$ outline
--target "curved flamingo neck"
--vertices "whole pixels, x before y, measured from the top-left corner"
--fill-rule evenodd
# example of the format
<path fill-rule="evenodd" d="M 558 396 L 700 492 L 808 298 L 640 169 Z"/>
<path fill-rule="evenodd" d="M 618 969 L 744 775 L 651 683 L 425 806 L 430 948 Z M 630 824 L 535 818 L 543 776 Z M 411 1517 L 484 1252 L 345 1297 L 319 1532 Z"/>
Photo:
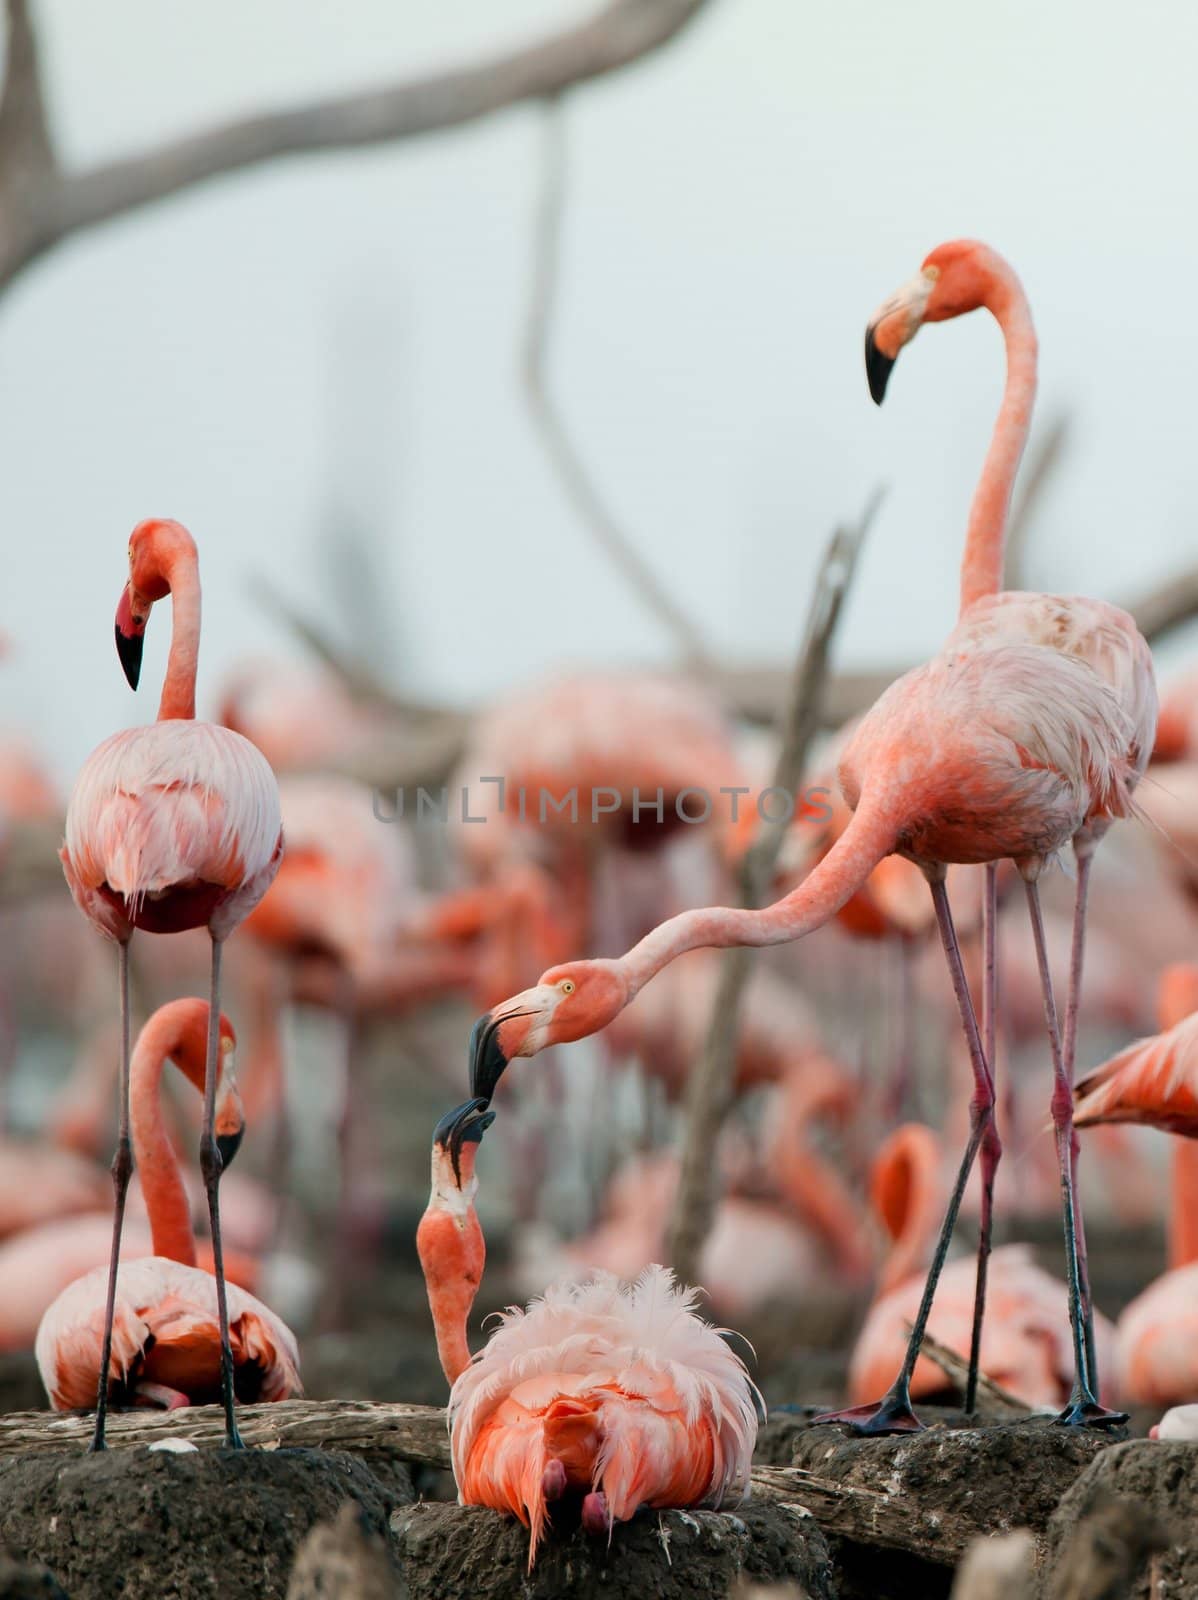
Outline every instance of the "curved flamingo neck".
<path fill-rule="evenodd" d="M 1007 373 L 1003 398 L 971 507 L 961 568 L 960 611 L 962 617 L 977 600 L 999 593 L 1002 588 L 1008 516 L 1014 482 L 1029 432 L 1036 387 L 1038 346 L 1027 297 L 1011 268 L 995 257 L 983 303 L 999 323 L 1006 345 Z"/>
<path fill-rule="evenodd" d="M 1171 1179 L 1172 1198 L 1169 1231 L 1169 1266 L 1173 1269 L 1189 1265 L 1198 1260 L 1198 1142 L 1185 1138 L 1174 1139 Z"/>
<path fill-rule="evenodd" d="M 481 1280 L 485 1262 L 485 1241 L 473 1201 L 477 1190 L 473 1146 L 462 1147 L 458 1174 L 454 1174 L 447 1154 L 435 1144 L 432 1159 L 433 1180 L 429 1203 L 417 1231 L 417 1250 L 424 1274 L 440 1362 L 451 1387 L 472 1361 L 467 1336 L 468 1320 Z"/>
<path fill-rule="evenodd" d="M 794 941 L 826 923 L 854 894 L 880 860 L 893 851 L 899 831 L 886 806 L 873 804 L 864 794 L 842 837 L 794 891 L 763 909 L 708 907 L 681 912 L 652 930 L 616 962 L 627 983 L 629 1001 L 660 970 L 681 955 L 696 948 L 758 947 Z"/>
<path fill-rule="evenodd" d="M 157 720 L 195 720 L 195 692 L 201 625 L 201 595 L 197 561 L 193 553 L 179 554 L 172 560 L 167 575 L 172 601 L 172 639 Z"/>
<path fill-rule="evenodd" d="M 160 1090 L 163 1064 L 181 1042 L 170 1018 L 153 1017 L 140 1034 L 131 1059 L 130 1118 L 135 1159 L 150 1222 L 154 1254 L 170 1258 L 190 1266 L 196 1266 L 196 1249 L 189 1204 L 180 1166 L 163 1121 Z"/>

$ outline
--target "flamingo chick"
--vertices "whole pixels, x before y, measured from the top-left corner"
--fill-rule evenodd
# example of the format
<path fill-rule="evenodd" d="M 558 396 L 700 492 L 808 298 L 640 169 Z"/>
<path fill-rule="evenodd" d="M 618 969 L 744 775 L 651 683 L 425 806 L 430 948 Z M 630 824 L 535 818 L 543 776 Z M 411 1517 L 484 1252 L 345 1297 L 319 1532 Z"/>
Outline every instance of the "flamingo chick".
<path fill-rule="evenodd" d="M 529 1568 L 546 1528 L 549 1502 L 580 1495 L 582 1525 L 596 1534 L 632 1517 L 639 1507 L 719 1506 L 728 1495 L 747 1492 L 760 1401 L 742 1362 L 718 1331 L 695 1314 L 697 1291 L 676 1284 L 668 1268 L 651 1266 L 629 1287 L 607 1273 L 552 1287 L 526 1309 L 507 1310 L 482 1351 L 471 1357 L 465 1326 L 481 1279 L 486 1249 L 475 1207 L 477 1146 L 495 1114 L 477 1097 L 444 1117 L 433 1134 L 431 1195 L 417 1235 L 442 1366 L 452 1387 L 449 1403 L 452 1458 L 461 1504 L 487 1506 L 513 1514 L 530 1530 Z"/>

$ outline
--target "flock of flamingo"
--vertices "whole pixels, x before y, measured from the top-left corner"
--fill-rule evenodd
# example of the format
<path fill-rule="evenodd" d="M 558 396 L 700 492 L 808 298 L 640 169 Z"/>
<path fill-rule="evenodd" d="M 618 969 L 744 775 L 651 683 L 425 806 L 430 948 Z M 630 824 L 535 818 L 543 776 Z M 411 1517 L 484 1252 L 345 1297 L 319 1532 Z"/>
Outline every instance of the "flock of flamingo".
<path fill-rule="evenodd" d="M 272 1178 L 283 1191 L 294 1171 L 282 1010 L 317 1005 L 345 1022 L 340 1235 L 349 1249 L 355 1225 L 352 1141 L 363 1116 L 356 1046 L 373 1018 L 400 1016 L 432 996 L 467 996 L 484 1006 L 469 1041 L 469 1096 L 433 1132 L 431 1193 L 416 1236 L 448 1397 L 454 1471 L 462 1502 L 511 1512 L 530 1528 L 530 1563 L 557 1507 L 572 1504 L 586 1529 L 606 1534 L 641 1508 L 715 1505 L 746 1490 L 763 1402 L 740 1356 L 659 1258 L 679 1171 L 667 1148 L 641 1149 L 611 1175 L 593 1231 L 566 1243 L 535 1234 L 523 1270 L 536 1294 L 471 1353 L 468 1319 L 485 1270 L 476 1163 L 497 1110 L 535 1109 L 534 1071 L 492 1103 L 508 1065 L 598 1034 L 610 1055 L 635 1054 L 667 1104 L 680 1098 L 717 985 L 714 948 L 789 945 L 835 923 L 849 944 L 856 982 L 871 941 L 900 951 L 899 993 L 885 1004 L 893 1079 L 874 1100 L 782 966 L 760 972 L 736 1049 L 736 1094 L 769 1096 L 762 1134 L 741 1122 L 719 1148 L 725 1192 L 704 1250 L 702 1280 L 717 1310 L 740 1318 L 777 1293 L 832 1282 L 874 1292 L 849 1368 L 847 1406 L 826 1417 L 861 1435 L 919 1430 L 914 1404 L 946 1384 L 921 1347 L 929 1330 L 968 1361 L 967 1410 L 982 1373 L 1068 1428 L 1118 1426 L 1129 1403 L 1168 1409 L 1161 1435 L 1198 1438 L 1198 1146 L 1198 967 L 1173 965 L 1160 976 L 1159 1032 L 1078 1077 L 1079 1021 L 1091 1004 L 1123 1031 L 1144 1012 L 1144 989 L 1099 927 L 1085 956 L 1095 848 L 1118 819 L 1154 820 L 1154 847 L 1184 882 L 1195 813 L 1184 805 L 1198 767 L 1198 687 L 1183 681 L 1159 720 L 1151 653 L 1129 614 L 1100 600 L 1001 589 L 1009 502 L 1032 417 L 1038 347 L 1026 296 L 1008 263 L 980 242 L 941 244 L 868 323 L 869 391 L 880 404 L 899 353 L 923 325 L 986 308 L 1006 341 L 1006 390 L 966 528 L 958 620 L 937 656 L 899 679 L 835 744 L 828 819 L 795 821 L 780 870 L 778 899 L 758 910 L 702 905 L 751 830 L 633 827 L 622 809 L 583 822 L 526 817 L 494 803 L 485 827 L 456 829 L 460 881 L 441 893 L 422 892 L 410 834 L 377 820 L 363 785 L 311 772 L 366 748 L 379 730 L 330 683 L 316 690 L 253 674 L 226 693 L 219 724 L 195 719 L 201 593 L 195 541 L 176 521 L 144 521 L 133 531 L 114 631 L 123 672 L 136 690 L 151 607 L 170 597 L 174 625 L 157 721 L 107 738 L 83 766 L 69 801 L 61 860 L 76 907 L 117 951 L 119 1029 L 79 1071 L 52 1121 L 58 1144 L 5 1146 L 7 1239 L 0 1243 L 0 1340 L 33 1345 L 52 1406 L 95 1410 L 94 1449 L 104 1449 L 108 1405 L 177 1407 L 220 1400 L 230 1448 L 239 1448 L 238 1403 L 300 1395 L 298 1341 L 262 1298 L 261 1237 L 247 1251 L 228 1170 L 248 1123 L 276 1120 Z M 591 675 L 515 698 L 481 717 L 465 766 L 532 789 L 590 783 L 669 794 L 736 783 L 752 764 L 699 691 L 673 680 Z M 1111 1324 L 1094 1307 L 1079 1184 L 1080 1130 L 1130 1121 L 1175 1135 L 1170 1268 Z M 1024 1244 L 991 1245 L 1004 1183 L 998 1111 L 1016 1109 L 996 1068 L 1004 1051 L 1046 1037 L 1052 1085 L 1031 1142 L 1050 1119 L 1065 1246 L 1063 1279 L 1044 1272 Z M 132 936 L 207 932 L 209 998 L 172 998 L 132 1038 Z M 949 996 L 960 1034 L 940 1132 L 911 1115 L 919 1029 Z M 161 1090 L 168 1059 L 201 1097 L 199 1168 L 209 1228 L 197 1244 L 191 1187 Z M 110 1219 L 89 1163 L 65 1147 L 104 1124 L 108 1060 L 119 1063 L 119 1121 Z M 1052 975 L 1053 918 L 1040 903 L 1045 868 L 1069 851 L 1077 875 L 1063 1000 Z M 233 990 L 256 1038 L 244 1099 L 233 1070 L 234 1026 L 221 1011 L 223 945 L 244 924 Z M 827 1142 L 859 1142 L 872 1129 L 867 1204 Z M 14 770 L 3 780 L 6 815 L 49 810 L 44 791 Z M 1136 1140 L 1108 1126 L 1093 1135 L 1095 1158 L 1134 1173 Z M 977 1165 L 977 1255 L 948 1258 Z M 998 938 L 1002 904 L 1021 883 L 1032 939 Z M 546 1154 L 531 1128 L 512 1163 L 535 1189 Z M 569 1056 L 546 1055 L 540 1087 L 561 1102 Z M 798 973 L 809 991 L 822 981 L 818 940 Z M 938 937 L 951 985 L 920 963 Z M 585 945 L 622 953 L 568 960 Z"/>

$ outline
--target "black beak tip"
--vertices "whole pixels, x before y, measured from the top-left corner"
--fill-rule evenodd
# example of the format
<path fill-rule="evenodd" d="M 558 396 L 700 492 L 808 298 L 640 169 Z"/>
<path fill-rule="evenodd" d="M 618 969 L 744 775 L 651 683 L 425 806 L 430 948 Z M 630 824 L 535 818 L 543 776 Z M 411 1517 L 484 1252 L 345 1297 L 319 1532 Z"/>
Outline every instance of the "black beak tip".
<path fill-rule="evenodd" d="M 471 1031 L 469 1050 L 470 1066 L 470 1093 L 485 1104 L 489 1103 L 508 1063 L 498 1039 L 498 1024 L 488 1012 L 477 1019 Z"/>
<path fill-rule="evenodd" d="M 231 1134 L 217 1134 L 216 1141 L 222 1164 L 222 1171 L 230 1166 L 240 1147 L 243 1139 L 244 1129 L 240 1129 L 236 1132 Z"/>
<path fill-rule="evenodd" d="M 143 639 L 141 635 L 125 635 L 118 626 L 114 629 L 117 652 L 126 678 L 133 691 L 138 688 L 143 652 Z"/>
<path fill-rule="evenodd" d="M 452 1158 L 455 1174 L 460 1181 L 460 1157 L 463 1143 L 481 1143 L 484 1134 L 496 1119 L 496 1112 L 487 1108 L 487 1100 L 477 1096 L 448 1112 L 439 1122 L 434 1132 L 434 1143 L 446 1150 Z"/>
<path fill-rule="evenodd" d="M 890 375 L 895 363 L 894 358 L 888 357 L 875 345 L 874 330 L 872 326 L 866 330 L 865 343 L 865 357 L 867 377 L 871 396 L 875 403 L 880 406 L 884 399 Z"/>

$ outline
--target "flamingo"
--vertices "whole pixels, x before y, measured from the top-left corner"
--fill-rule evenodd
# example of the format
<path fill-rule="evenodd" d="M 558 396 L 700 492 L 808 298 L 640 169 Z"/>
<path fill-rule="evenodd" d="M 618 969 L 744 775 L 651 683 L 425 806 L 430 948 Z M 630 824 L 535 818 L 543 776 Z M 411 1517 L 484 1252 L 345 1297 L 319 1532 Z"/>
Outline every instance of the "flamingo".
<path fill-rule="evenodd" d="M 590 1533 L 608 1531 L 642 1507 L 712 1506 L 747 1490 L 760 1401 L 742 1362 L 719 1333 L 695 1314 L 696 1292 L 677 1285 L 668 1269 L 652 1265 L 629 1287 L 603 1272 L 582 1283 L 557 1285 L 525 1310 L 510 1308 L 479 1354 L 470 1356 L 466 1322 L 481 1280 L 486 1248 L 475 1207 L 477 1146 L 495 1114 L 477 1097 L 446 1115 L 433 1134 L 431 1197 L 416 1234 L 442 1366 L 451 1387 L 449 1409 L 452 1461 L 461 1501 L 515 1514 L 530 1531 L 529 1569 L 546 1528 L 548 1503 L 581 1493 L 581 1520 Z"/>
<path fill-rule="evenodd" d="M 1097 1400 L 1083 1251 L 1079 1250 L 1070 1069 L 1076 1016 L 1067 1010 L 1062 1046 L 1047 963 L 1037 881 L 1046 862 L 1074 843 L 1083 891 L 1093 844 L 1113 819 L 1133 814 L 1132 793 L 1152 745 L 1155 696 L 1150 656 L 1131 619 L 1113 607 L 1085 599 L 999 593 L 1009 497 L 1028 427 L 1035 384 L 1036 343 L 1027 300 L 1012 269 L 997 253 L 974 241 L 954 241 L 931 251 L 915 280 L 885 303 L 867 330 L 867 363 L 872 394 L 879 401 L 896 354 L 922 324 L 987 306 L 1007 338 L 1008 372 L 1003 404 L 973 505 L 962 565 L 962 615 L 939 655 L 891 685 L 861 720 L 843 752 L 837 776 L 854 816 L 834 847 L 799 887 L 763 911 L 705 907 L 666 920 L 617 961 L 562 966 L 476 1023 L 473 1090 L 483 1095 L 511 1056 L 585 1035 L 605 1025 L 662 966 L 696 945 L 762 945 L 795 940 L 831 919 L 884 857 L 896 851 L 914 859 L 928 879 L 969 1051 L 975 1085 L 971 1129 L 905 1359 L 893 1386 L 877 1405 L 839 1416 L 860 1431 L 908 1431 L 920 1426 L 910 1405 L 910 1379 L 964 1189 L 978 1151 L 982 1152 L 983 1204 L 974 1344 L 980 1342 L 992 1189 L 1000 1148 L 994 1124 L 993 1017 L 996 864 L 1010 857 L 1023 875 L 1042 982 L 1054 1073 L 1052 1108 L 1061 1178 L 1077 1385 L 1062 1424 L 1115 1425 Z M 966 981 L 944 880 L 948 863 L 986 864 L 987 977 L 982 1038 Z M 1080 976 L 1085 893 L 1080 894 L 1075 924 L 1073 971 Z"/>
<path fill-rule="evenodd" d="M 1085 662 L 1110 689 L 1126 721 L 1122 747 L 1115 750 L 1125 803 L 1143 775 L 1154 745 L 1158 704 L 1151 652 L 1130 615 L 1118 607 L 1089 598 L 1001 590 L 1008 514 L 1013 483 L 1028 438 L 1037 377 L 1038 347 L 1027 297 L 1013 269 L 998 253 L 978 241 L 957 240 L 931 251 L 917 275 L 884 302 L 866 330 L 866 367 L 872 398 L 881 405 L 897 356 L 925 322 L 946 321 L 984 306 L 1000 325 L 1006 349 L 1007 377 L 1003 400 L 971 508 L 962 563 L 959 621 L 945 649 L 987 652 L 997 644 L 1028 642 Z M 1071 1121 L 1078 1010 L 1083 968 L 1087 901 L 1093 853 L 1113 821 L 1127 809 L 1099 804 L 1090 808 L 1072 839 L 1077 872 L 1070 973 L 1063 1029 L 1058 1027 L 1037 883 L 1044 856 L 1021 863 L 1039 969 L 1054 1075 L 1052 1110 L 1061 1171 L 1070 1284 L 1077 1292 L 1083 1343 L 1074 1408 L 1096 1422 L 1103 1420 L 1092 1407 L 1097 1384 L 1084 1230 L 1077 1188 L 1078 1144 Z M 992 1115 L 982 1139 L 981 1158 L 983 1189 L 975 1341 L 980 1338 L 990 1240 L 994 1177 L 1002 1149 Z M 993 1078 L 996 896 L 994 866 L 990 866 L 984 903 L 986 1058 Z"/>
<path fill-rule="evenodd" d="M 879 1277 L 877 1294 L 855 1346 L 849 1369 L 850 1401 L 867 1403 L 903 1357 L 910 1321 L 917 1313 L 922 1291 L 922 1268 L 935 1235 L 940 1204 L 941 1142 L 929 1127 L 911 1122 L 896 1129 L 879 1149 L 871 1175 L 872 1202 L 891 1240 L 891 1249 Z M 1059 1406 L 1069 1395 L 1071 1384 L 1069 1337 L 1064 1333 L 1067 1287 L 1036 1266 L 1026 1245 L 1013 1244 L 996 1249 L 991 1257 L 989 1314 L 980 1350 L 980 1370 L 1031 1406 Z M 928 1327 L 935 1338 L 967 1358 L 971 1351 L 975 1279 L 973 1259 L 949 1262 L 942 1274 Z M 924 1398 L 945 1389 L 945 1377 L 933 1363 L 921 1356 L 911 1376 L 912 1395 Z M 1114 1348 L 1114 1329 L 1102 1318 L 1096 1327 L 1100 1343 L 1108 1352 Z"/>
<path fill-rule="evenodd" d="M 1076 1122 L 1082 1128 L 1112 1122 L 1146 1123 L 1178 1134 L 1172 1157 L 1172 1200 L 1169 1234 L 1169 1269 L 1126 1307 L 1117 1324 L 1124 1393 L 1136 1403 L 1166 1406 L 1198 1399 L 1198 1143 L 1198 1015 L 1198 966 L 1181 962 L 1163 972 L 1157 995 L 1162 1033 L 1128 1047 L 1085 1078 L 1079 1086 Z"/>
<path fill-rule="evenodd" d="M 131 1134 L 150 1224 L 148 1252 L 120 1264 L 113 1324 L 117 1378 L 109 1387 L 135 1404 L 183 1405 L 213 1399 L 222 1385 L 222 1338 L 213 1273 L 198 1265 L 187 1190 L 162 1114 L 160 1087 L 164 1062 L 171 1060 L 202 1096 L 205 1091 L 209 1009 L 205 1000 L 187 998 L 159 1007 L 140 1032 L 131 1060 Z M 38 1264 L 22 1282 L 16 1275 L 28 1265 L 29 1249 L 0 1252 L 0 1285 L 6 1285 L 4 1329 L 10 1335 L 20 1309 L 32 1306 L 58 1275 L 60 1292 L 46 1306 L 36 1330 L 35 1350 L 42 1377 L 54 1409 L 80 1408 L 88 1404 L 107 1323 L 108 1266 L 102 1228 L 63 1230 L 60 1240 L 43 1228 L 30 1238 Z M 276 1314 L 238 1284 L 241 1268 L 230 1255 L 229 1318 L 237 1385 L 244 1397 L 273 1400 L 299 1393 L 298 1356 L 293 1336 Z M 236 1038 L 226 1016 L 218 1019 L 220 1067 L 213 1127 L 223 1163 L 230 1163 L 244 1135 L 244 1118 L 231 1060 Z M 89 1269 L 62 1286 L 62 1274 L 90 1253 Z"/>
<path fill-rule="evenodd" d="M 145 629 L 153 603 L 171 595 L 173 620 L 170 653 L 156 724 L 115 734 L 94 751 L 79 773 L 68 807 L 61 859 L 74 901 L 100 933 L 117 943 L 121 1026 L 120 1124 L 113 1173 L 115 1203 L 105 1333 L 100 1355 L 94 1449 L 103 1449 L 114 1311 L 125 1202 L 132 1165 L 129 1129 L 129 945 L 135 928 L 159 934 L 205 927 L 211 940 L 211 991 L 200 1165 L 209 1205 L 222 1350 L 222 1385 L 228 1446 L 243 1448 L 237 1428 L 218 1201 L 221 1158 L 214 1129 L 219 1043 L 221 953 L 225 939 L 266 893 L 279 867 L 283 845 L 278 789 L 273 773 L 261 753 L 238 733 L 195 720 L 195 689 L 200 633 L 200 586 L 196 545 L 186 529 L 176 521 L 151 519 L 135 527 L 128 545 L 129 576 L 118 605 L 115 628 L 118 655 L 132 689 L 139 680 Z"/>

